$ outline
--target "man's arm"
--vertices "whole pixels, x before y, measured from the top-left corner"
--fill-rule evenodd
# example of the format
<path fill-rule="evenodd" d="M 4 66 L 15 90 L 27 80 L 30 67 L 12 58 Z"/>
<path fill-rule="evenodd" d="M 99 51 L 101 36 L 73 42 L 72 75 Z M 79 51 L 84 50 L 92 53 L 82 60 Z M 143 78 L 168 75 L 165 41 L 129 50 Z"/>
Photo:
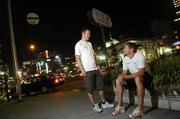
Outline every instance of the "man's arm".
<path fill-rule="evenodd" d="M 139 68 L 138 72 L 134 73 L 135 74 L 125 75 L 125 79 L 132 79 L 136 77 L 142 77 L 144 75 L 145 69 L 146 68 Z"/>
<path fill-rule="evenodd" d="M 118 76 L 123 76 L 125 79 L 125 77 L 127 74 L 127 70 L 123 70 L 123 72 Z"/>
<path fill-rule="evenodd" d="M 83 76 L 86 76 L 86 73 L 81 61 L 81 59 L 79 55 L 77 55 L 75 56 L 76 60 L 76 61 L 78 65 L 78 66 L 80 69 Z"/>
<path fill-rule="evenodd" d="M 124 81 L 123 80 L 127 79 L 125 77 L 127 74 L 127 70 L 123 70 L 123 72 L 116 78 L 119 79 L 124 79 L 122 80 L 118 80 L 121 82 L 119 83 L 124 83 Z"/>
<path fill-rule="evenodd" d="M 94 54 L 94 58 L 96 66 L 98 69 L 99 70 L 101 70 L 99 64 L 98 66 L 97 59 L 95 53 Z"/>

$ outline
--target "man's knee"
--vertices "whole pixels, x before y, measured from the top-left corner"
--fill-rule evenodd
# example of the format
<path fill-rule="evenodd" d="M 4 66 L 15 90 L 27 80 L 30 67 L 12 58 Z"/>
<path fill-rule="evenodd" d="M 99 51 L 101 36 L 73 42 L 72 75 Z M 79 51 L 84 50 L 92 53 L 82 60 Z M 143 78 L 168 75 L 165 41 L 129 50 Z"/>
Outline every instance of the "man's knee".
<path fill-rule="evenodd" d="M 134 78 L 135 80 L 136 85 L 142 85 L 143 83 L 143 77 L 139 76 L 138 76 Z"/>
<path fill-rule="evenodd" d="M 123 85 L 124 79 L 125 78 L 120 77 L 116 79 L 116 85 L 119 86 L 117 85 L 122 86 Z"/>
<path fill-rule="evenodd" d="M 89 90 L 91 89 L 88 90 L 87 88 L 87 93 L 93 95 L 94 90 Z"/>

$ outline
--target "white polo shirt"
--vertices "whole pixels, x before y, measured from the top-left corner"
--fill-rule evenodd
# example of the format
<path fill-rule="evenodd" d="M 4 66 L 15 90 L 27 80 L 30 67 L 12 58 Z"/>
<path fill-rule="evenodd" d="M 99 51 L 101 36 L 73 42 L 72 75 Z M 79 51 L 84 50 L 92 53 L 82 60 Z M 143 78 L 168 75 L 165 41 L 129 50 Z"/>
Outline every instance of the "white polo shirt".
<path fill-rule="evenodd" d="M 147 70 L 146 63 L 146 61 L 145 56 L 140 53 L 135 53 L 134 57 L 131 59 L 129 57 L 125 56 L 123 59 L 123 70 L 130 70 L 128 71 L 132 74 L 138 72 L 138 69 L 141 68 L 145 68 L 145 70 Z"/>
<path fill-rule="evenodd" d="M 79 55 L 81 59 L 83 67 L 84 67 L 85 71 L 90 71 L 97 70 L 96 62 L 95 60 L 94 51 L 91 43 L 90 42 L 86 42 L 81 40 L 77 42 L 75 46 L 75 55 Z"/>

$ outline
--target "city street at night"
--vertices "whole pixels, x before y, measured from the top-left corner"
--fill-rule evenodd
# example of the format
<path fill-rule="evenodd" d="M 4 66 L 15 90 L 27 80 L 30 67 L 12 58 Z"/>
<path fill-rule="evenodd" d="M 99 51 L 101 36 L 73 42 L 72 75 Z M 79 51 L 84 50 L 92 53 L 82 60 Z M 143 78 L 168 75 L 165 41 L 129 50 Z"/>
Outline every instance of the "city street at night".
<path fill-rule="evenodd" d="M 13 101 L 9 102 L 5 102 L 5 103 L 0 105 L 0 118 L 3 119 L 128 119 L 128 114 L 133 110 L 135 106 L 132 106 L 128 108 L 126 113 L 120 115 L 114 116 L 111 115 L 113 109 L 104 109 L 102 113 L 98 113 L 94 112 L 93 111 L 89 102 L 82 80 L 77 80 L 75 81 L 67 82 L 62 86 L 57 89 L 57 91 L 51 93 L 40 95 L 36 95 L 25 97 L 24 97 L 22 102 Z M 143 118 L 144 119 L 179 119 L 180 115 L 180 111 L 171 111 L 167 109 L 160 109 L 150 110 L 150 107 L 145 107 L 145 112 L 146 112 Z"/>
<path fill-rule="evenodd" d="M 76 1 L 60 0 L 53 1 L 47 0 L 0 0 L 0 119 L 126 119 L 130 118 L 155 119 L 180 119 L 180 0 L 151 0 L 147 1 L 143 0 L 120 1 L 116 0 L 80 0 Z"/>

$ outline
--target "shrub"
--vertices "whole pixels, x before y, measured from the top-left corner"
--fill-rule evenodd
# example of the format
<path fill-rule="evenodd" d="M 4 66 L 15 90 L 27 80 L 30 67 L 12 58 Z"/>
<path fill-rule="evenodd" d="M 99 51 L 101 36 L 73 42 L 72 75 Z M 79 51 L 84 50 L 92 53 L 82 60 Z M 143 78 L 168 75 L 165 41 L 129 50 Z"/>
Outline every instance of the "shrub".
<path fill-rule="evenodd" d="M 108 69 L 108 71 L 107 78 L 111 80 L 112 84 L 115 85 L 115 82 L 119 74 L 121 74 L 122 70 L 122 68 L 120 67 L 112 67 Z"/>
<path fill-rule="evenodd" d="M 163 88 L 163 90 L 167 90 L 171 89 L 171 92 L 176 86 L 176 85 L 180 84 L 180 57 L 176 57 L 178 56 L 174 57 L 166 57 L 163 59 L 159 59 L 152 62 L 150 66 L 151 66 L 151 68 L 153 75 L 154 79 L 153 77 L 153 85 L 158 88 Z"/>

